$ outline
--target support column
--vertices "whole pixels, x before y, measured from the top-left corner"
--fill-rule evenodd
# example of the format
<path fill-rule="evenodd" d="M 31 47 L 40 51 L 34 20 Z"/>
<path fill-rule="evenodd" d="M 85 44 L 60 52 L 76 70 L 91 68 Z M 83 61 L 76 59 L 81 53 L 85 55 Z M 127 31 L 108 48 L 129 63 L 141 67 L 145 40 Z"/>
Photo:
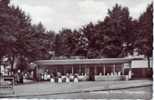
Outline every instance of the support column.
<path fill-rule="evenodd" d="M 57 67 L 59 66 L 55 66 L 55 69 L 56 75 L 58 71 Z"/>
<path fill-rule="evenodd" d="M 66 66 L 63 66 L 63 71 L 65 76 L 66 74 L 66 69 L 65 71 Z"/>
<path fill-rule="evenodd" d="M 122 75 L 124 75 L 124 67 L 125 67 L 123 63 L 122 70 Z"/>
<path fill-rule="evenodd" d="M 85 72 L 88 76 L 89 74 L 89 66 L 88 68 L 86 64 L 85 67 Z"/>
<path fill-rule="evenodd" d="M 33 76 L 35 81 L 39 81 L 39 73 L 38 72 L 39 66 L 40 65 L 36 66 L 35 67 L 33 75 L 34 74 Z"/>
<path fill-rule="evenodd" d="M 72 74 L 74 74 L 73 64 L 72 67 Z"/>
<path fill-rule="evenodd" d="M 103 75 L 105 75 L 106 71 L 105 65 L 103 65 Z"/>
<path fill-rule="evenodd" d="M 81 72 L 81 65 L 79 65 L 79 75 Z"/>
<path fill-rule="evenodd" d="M 0 63 L 0 75 L 2 73 L 1 69 L 2 65 Z"/>
<path fill-rule="evenodd" d="M 131 69 L 131 62 L 132 61 L 128 62 L 129 68 L 130 71 Z"/>
<path fill-rule="evenodd" d="M 83 66 L 84 72 L 83 70 L 84 74 L 84 76 L 86 72 L 86 68 L 84 64 Z"/>
<path fill-rule="evenodd" d="M 94 73 L 96 76 L 97 72 L 97 68 L 95 64 L 94 69 Z"/>
<path fill-rule="evenodd" d="M 131 65 L 131 61 L 127 64 L 129 64 L 129 68 L 128 77 L 130 80 L 132 77 L 132 72 Z"/>
<path fill-rule="evenodd" d="M 113 72 L 115 75 L 115 64 L 113 64 Z"/>

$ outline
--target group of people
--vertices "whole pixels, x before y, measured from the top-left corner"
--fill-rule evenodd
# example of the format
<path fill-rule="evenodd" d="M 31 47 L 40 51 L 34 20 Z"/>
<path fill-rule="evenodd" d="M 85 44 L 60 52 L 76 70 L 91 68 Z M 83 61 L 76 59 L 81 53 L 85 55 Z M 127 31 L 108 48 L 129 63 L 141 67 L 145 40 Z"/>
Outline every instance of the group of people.
<path fill-rule="evenodd" d="M 24 83 L 24 79 L 34 80 L 34 71 L 32 71 L 28 72 L 30 71 L 24 72 L 19 69 L 15 71 L 14 74 L 15 84 L 23 84 Z"/>
<path fill-rule="evenodd" d="M 23 83 L 24 77 L 22 76 L 24 76 L 23 72 L 20 70 L 19 70 L 14 74 L 15 84 L 23 84 L 24 82 Z"/>
<path fill-rule="evenodd" d="M 50 73 L 52 74 L 49 74 L 45 72 L 46 73 L 41 74 L 41 80 L 47 80 L 51 82 L 59 82 L 57 83 L 68 82 L 66 83 L 73 81 L 74 82 L 78 82 L 79 80 L 79 75 L 78 74 L 74 74 L 70 73 L 72 74 L 66 73 L 66 75 L 63 75 L 59 72 L 55 73 L 57 74 Z"/>

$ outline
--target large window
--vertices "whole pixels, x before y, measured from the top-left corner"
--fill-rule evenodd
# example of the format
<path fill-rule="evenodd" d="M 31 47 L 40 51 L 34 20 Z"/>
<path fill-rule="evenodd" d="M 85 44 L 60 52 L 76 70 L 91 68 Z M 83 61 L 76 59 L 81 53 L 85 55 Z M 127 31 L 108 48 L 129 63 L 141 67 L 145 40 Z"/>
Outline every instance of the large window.
<path fill-rule="evenodd" d="M 64 67 L 64 71 L 65 75 L 67 73 L 70 73 L 68 74 L 72 73 L 72 65 L 65 65 Z"/>
<path fill-rule="evenodd" d="M 81 70 L 80 74 L 85 74 L 85 67 L 86 66 L 82 65 L 80 66 Z"/>
<path fill-rule="evenodd" d="M 79 75 L 79 65 L 73 65 L 74 73 L 78 73 Z"/>
<path fill-rule="evenodd" d="M 115 67 L 115 72 L 122 72 L 122 64 L 116 64 Z"/>
<path fill-rule="evenodd" d="M 110 74 L 113 72 L 113 64 L 105 64 L 105 68 L 106 72 L 105 70 L 105 75 Z"/>

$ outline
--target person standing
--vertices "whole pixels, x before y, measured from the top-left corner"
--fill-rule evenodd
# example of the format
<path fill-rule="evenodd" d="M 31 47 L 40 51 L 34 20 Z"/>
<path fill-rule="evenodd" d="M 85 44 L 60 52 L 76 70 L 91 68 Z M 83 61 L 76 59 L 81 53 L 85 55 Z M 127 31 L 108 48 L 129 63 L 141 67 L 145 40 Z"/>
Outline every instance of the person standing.
<path fill-rule="evenodd" d="M 23 83 L 23 72 L 21 72 L 20 68 L 17 73 L 17 77 L 18 83 L 24 84 Z"/>

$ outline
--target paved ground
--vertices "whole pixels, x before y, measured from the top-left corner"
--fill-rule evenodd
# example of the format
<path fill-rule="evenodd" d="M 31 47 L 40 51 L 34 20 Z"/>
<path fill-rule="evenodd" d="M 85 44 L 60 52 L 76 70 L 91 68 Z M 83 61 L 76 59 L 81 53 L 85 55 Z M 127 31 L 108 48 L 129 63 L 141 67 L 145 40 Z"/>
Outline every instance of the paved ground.
<path fill-rule="evenodd" d="M 125 91 L 120 91 L 122 90 L 112 92 L 113 89 L 129 88 L 134 87 L 146 87 L 152 85 L 152 81 L 150 80 L 131 80 L 129 81 L 100 81 L 88 82 L 70 83 L 55 83 L 45 82 L 30 84 L 21 85 L 15 86 L 14 91 L 15 89 L 15 94 L 13 95 L 2 95 L 0 94 L 1 97 L 6 97 L 10 98 L 14 97 L 19 98 L 28 98 L 28 97 L 32 98 L 32 97 L 43 98 L 47 96 L 47 98 L 80 98 L 78 97 L 85 98 L 101 98 L 106 97 L 107 99 L 110 94 L 110 92 L 113 96 L 114 97 L 120 97 L 121 95 L 128 96 L 125 94 L 131 94 L 131 96 L 133 92 Z M 136 93 L 135 97 L 141 96 L 142 98 L 142 95 L 146 95 L 147 96 L 146 98 L 151 97 L 152 92 L 151 92 L 152 90 L 149 91 L 152 87 L 149 87 L 149 89 L 147 89 L 148 91 L 143 92 L 141 91 L 134 93 L 135 95 Z M 108 92 L 97 92 L 102 90 L 105 91 L 110 91 Z M 142 88 L 141 90 L 146 90 L 146 89 Z M 140 88 L 138 89 L 140 90 Z M 136 96 L 137 95 L 139 96 Z"/>
<path fill-rule="evenodd" d="M 152 86 L 149 86 L 147 87 L 132 88 L 128 89 L 115 90 L 103 91 L 87 92 L 78 93 L 64 94 L 50 95 L 34 96 L 25 97 L 24 98 L 29 99 L 35 98 L 42 99 L 52 99 L 50 98 L 55 99 L 132 99 L 130 100 L 135 99 L 139 99 L 150 100 L 152 97 Z M 16 97 L 19 98 L 23 98 L 23 97 Z"/>

